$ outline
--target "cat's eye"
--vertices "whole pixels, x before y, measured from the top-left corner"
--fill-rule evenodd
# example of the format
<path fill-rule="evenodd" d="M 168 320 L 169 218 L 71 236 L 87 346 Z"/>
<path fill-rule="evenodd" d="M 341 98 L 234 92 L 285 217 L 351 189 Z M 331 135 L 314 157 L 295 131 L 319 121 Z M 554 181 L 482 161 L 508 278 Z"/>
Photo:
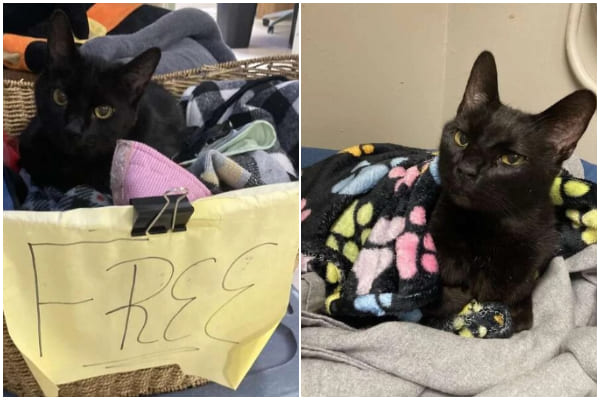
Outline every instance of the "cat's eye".
<path fill-rule="evenodd" d="M 94 108 L 94 114 L 97 118 L 102 119 L 107 119 L 111 117 L 114 111 L 114 110 L 111 106 L 105 105 L 101 105 L 103 106 L 98 106 Z"/>
<path fill-rule="evenodd" d="M 463 148 L 467 146 L 469 142 L 467 137 L 464 133 L 460 131 L 456 131 L 454 138 L 455 143 L 460 147 L 464 147 Z"/>
<path fill-rule="evenodd" d="M 59 89 L 55 89 L 53 93 L 53 98 L 54 102 L 60 106 L 64 106 L 68 103 L 68 99 L 66 95 L 63 91 Z"/>
<path fill-rule="evenodd" d="M 520 165 L 521 164 L 525 161 L 525 157 L 515 153 L 508 153 L 510 154 L 505 154 L 501 156 L 501 160 L 504 164 L 512 166 Z"/>

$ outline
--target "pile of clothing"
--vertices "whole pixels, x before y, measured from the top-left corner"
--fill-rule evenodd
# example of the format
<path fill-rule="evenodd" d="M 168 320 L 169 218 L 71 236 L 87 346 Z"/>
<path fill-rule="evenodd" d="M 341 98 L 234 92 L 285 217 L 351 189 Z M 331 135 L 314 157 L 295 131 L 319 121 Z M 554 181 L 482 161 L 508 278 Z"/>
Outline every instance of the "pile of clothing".
<path fill-rule="evenodd" d="M 44 68 L 47 50 L 46 40 L 48 20 L 53 11 L 58 8 L 64 11 L 68 16 L 81 52 L 99 57 L 111 62 L 120 61 L 126 62 L 150 47 L 160 47 L 162 56 L 154 73 L 160 74 L 167 73 L 235 60 L 234 54 L 224 42 L 216 22 L 205 12 L 197 9 L 189 8 L 171 11 L 160 7 L 138 3 L 120 4 L 94 4 L 12 4 L 4 6 L 5 18 L 3 43 L 4 47 L 4 64 L 7 68 L 38 73 Z"/>
<path fill-rule="evenodd" d="M 188 138 L 178 155 L 172 160 L 146 145 L 137 142 L 122 140 L 118 142 L 113 158 L 111 173 L 111 193 L 101 193 L 90 187 L 78 186 L 65 192 L 52 187 L 36 187 L 25 170 L 18 170 L 18 151 L 14 143 L 5 141 L 5 151 L 13 159 L 12 168 L 5 166 L 5 194 L 9 195 L 15 209 L 42 211 L 61 211 L 83 207 L 97 207 L 109 205 L 127 205 L 131 198 L 159 196 L 175 187 L 185 187 L 189 201 L 225 191 L 268 184 L 287 182 L 298 179 L 298 160 L 299 138 L 298 127 L 299 83 L 282 77 L 272 77 L 254 81 L 206 81 L 185 91 L 180 102 L 185 111 Z"/>

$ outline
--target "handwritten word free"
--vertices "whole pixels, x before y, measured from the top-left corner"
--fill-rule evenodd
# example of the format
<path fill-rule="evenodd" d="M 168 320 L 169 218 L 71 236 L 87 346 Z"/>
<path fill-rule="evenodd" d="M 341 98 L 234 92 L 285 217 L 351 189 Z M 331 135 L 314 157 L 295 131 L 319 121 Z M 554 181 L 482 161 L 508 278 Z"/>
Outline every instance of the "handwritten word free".
<path fill-rule="evenodd" d="M 264 264 L 265 255 L 277 249 L 279 243 L 269 242 L 254 244 L 240 253 L 221 256 L 201 255 L 182 263 L 179 256 L 179 263 L 163 256 L 142 254 L 138 257 L 120 260 L 109 252 L 115 241 L 105 242 L 82 242 L 66 244 L 41 243 L 29 245 L 32 262 L 35 291 L 35 311 L 37 315 L 37 337 L 40 357 L 44 357 L 45 329 L 49 324 L 63 323 L 71 335 L 77 334 L 78 326 L 70 326 L 64 322 L 72 308 L 80 308 L 76 311 L 89 313 L 89 318 L 100 318 L 110 336 L 102 339 L 108 341 L 112 349 L 122 350 L 132 346 L 145 346 L 160 342 L 165 343 L 175 342 L 186 343 L 185 338 L 202 335 L 215 341 L 236 344 L 243 337 L 243 333 L 223 328 L 232 324 L 223 324 L 224 319 L 236 318 L 252 320 L 244 305 L 244 296 L 254 290 L 265 290 L 259 286 L 267 283 L 257 280 L 257 276 L 268 277 L 274 267 Z M 89 246 L 107 246 L 107 260 L 98 260 L 92 265 L 82 265 L 71 259 L 63 265 L 49 265 L 44 256 L 53 251 L 66 251 L 65 256 L 74 257 L 80 252 L 85 252 Z M 53 289 L 56 279 L 64 279 L 72 274 L 82 274 L 87 268 L 91 282 L 59 292 Z M 143 239 L 117 239 L 136 243 L 142 247 L 139 253 L 149 253 Z M 194 346 L 175 347 L 175 351 L 194 351 Z"/>

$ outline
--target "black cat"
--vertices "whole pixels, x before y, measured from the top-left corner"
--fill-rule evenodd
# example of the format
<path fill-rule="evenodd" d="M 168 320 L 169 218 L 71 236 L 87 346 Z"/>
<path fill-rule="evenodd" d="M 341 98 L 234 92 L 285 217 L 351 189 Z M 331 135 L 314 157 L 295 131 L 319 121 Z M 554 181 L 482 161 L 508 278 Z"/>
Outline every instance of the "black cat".
<path fill-rule="evenodd" d="M 437 248 L 443 285 L 443 295 L 439 302 L 422 310 L 427 318 L 447 317 L 456 313 L 473 298 L 480 302 L 499 301 L 509 306 L 516 332 L 530 328 L 533 320 L 531 296 L 536 280 L 555 253 L 558 245 L 558 233 L 555 229 L 554 210 L 549 195 L 552 182 L 559 172 L 562 164 L 572 153 L 595 111 L 597 97 L 588 90 L 576 91 L 539 114 L 527 114 L 501 104 L 498 93 L 496 65 L 491 53 L 483 52 L 477 59 L 471 72 L 464 96 L 454 119 L 444 126 L 440 147 L 439 166 L 442 191 L 431 220 L 431 230 Z"/>
<path fill-rule="evenodd" d="M 20 145 L 22 165 L 31 176 L 34 183 L 39 186 L 52 186 L 65 190 L 81 184 L 90 185 L 102 191 L 109 191 L 110 171 L 113 153 L 118 139 L 136 140 L 148 144 L 169 157 L 177 154 L 183 141 L 184 117 L 176 99 L 161 86 L 149 81 L 161 57 L 159 48 L 151 48 L 124 65 L 105 62 L 101 59 L 82 56 L 75 46 L 69 21 L 64 12 L 58 11 L 52 15 L 48 37 L 48 53 L 47 66 L 38 79 L 35 85 L 36 116 L 21 136 Z"/>

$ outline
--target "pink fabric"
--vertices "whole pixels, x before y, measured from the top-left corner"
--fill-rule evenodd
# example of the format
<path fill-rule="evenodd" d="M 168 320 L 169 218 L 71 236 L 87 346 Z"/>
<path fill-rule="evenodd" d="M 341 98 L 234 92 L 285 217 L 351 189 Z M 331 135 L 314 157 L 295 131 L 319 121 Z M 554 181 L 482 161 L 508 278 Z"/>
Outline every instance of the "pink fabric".
<path fill-rule="evenodd" d="M 436 250 L 435 245 L 432 237 L 430 233 L 427 233 L 424 237 L 423 241 L 425 249 L 435 252 Z"/>
<path fill-rule="evenodd" d="M 301 271 L 302 273 L 309 272 L 309 263 L 316 257 L 305 255 L 301 253 L 300 256 L 300 261 Z"/>
<path fill-rule="evenodd" d="M 375 244 L 380 245 L 384 245 L 397 237 L 404 230 L 405 226 L 405 221 L 404 217 L 397 216 L 390 220 L 386 219 L 385 217 L 381 217 L 377 222 L 373 228 L 369 236 L 369 241 Z"/>
<path fill-rule="evenodd" d="M 415 166 L 411 167 L 403 173 L 400 171 L 394 174 L 394 178 L 396 175 L 402 177 L 396 182 L 394 192 L 398 191 L 401 185 L 404 184 L 409 188 L 411 187 L 414 182 L 420 174 L 419 169 Z M 396 168 L 403 168 L 401 167 L 396 167 L 390 171 L 390 178 L 392 178 L 392 171 L 396 170 Z"/>
<path fill-rule="evenodd" d="M 306 200 L 307 199 L 303 198 L 301 200 L 301 211 L 302 209 L 301 216 L 301 221 L 303 221 L 310 216 L 311 212 L 311 210 L 309 209 L 304 209 L 306 205 Z"/>
<path fill-rule="evenodd" d="M 438 265 L 436 257 L 432 254 L 426 253 L 421 258 L 421 263 L 424 269 L 428 272 L 432 274 L 438 272 Z"/>
<path fill-rule="evenodd" d="M 187 197 L 190 202 L 211 194 L 207 187 L 192 174 L 153 148 L 142 143 L 134 141 L 119 140 L 114 153 L 111 171 L 111 188 L 115 205 L 128 205 L 131 198 L 162 196 L 167 190 L 183 187 L 188 191 Z"/>
<path fill-rule="evenodd" d="M 309 210 L 306 210 L 302 211 L 301 216 L 301 221 L 303 221 L 310 216 L 311 212 L 310 208 Z"/>
<path fill-rule="evenodd" d="M 411 210 L 409 218 L 411 223 L 415 225 L 425 225 L 426 221 L 425 209 L 421 206 L 416 206 Z"/>
<path fill-rule="evenodd" d="M 411 279 L 417 272 L 416 260 L 417 254 L 417 249 L 419 238 L 415 233 L 407 232 L 398 237 L 396 244 L 396 262 L 400 277 L 403 279 Z"/>
<path fill-rule="evenodd" d="M 400 178 L 405 176 L 406 172 L 405 168 L 399 166 L 392 169 L 391 169 L 387 176 L 391 179 L 393 179 Z"/>
<path fill-rule="evenodd" d="M 358 295 L 364 295 L 369 293 L 372 287 L 374 280 L 390 265 L 393 260 L 393 253 L 389 248 L 375 249 L 368 248 L 362 250 L 359 254 L 358 258 L 353 266 L 353 270 L 357 278 L 358 282 L 356 291 Z"/>

